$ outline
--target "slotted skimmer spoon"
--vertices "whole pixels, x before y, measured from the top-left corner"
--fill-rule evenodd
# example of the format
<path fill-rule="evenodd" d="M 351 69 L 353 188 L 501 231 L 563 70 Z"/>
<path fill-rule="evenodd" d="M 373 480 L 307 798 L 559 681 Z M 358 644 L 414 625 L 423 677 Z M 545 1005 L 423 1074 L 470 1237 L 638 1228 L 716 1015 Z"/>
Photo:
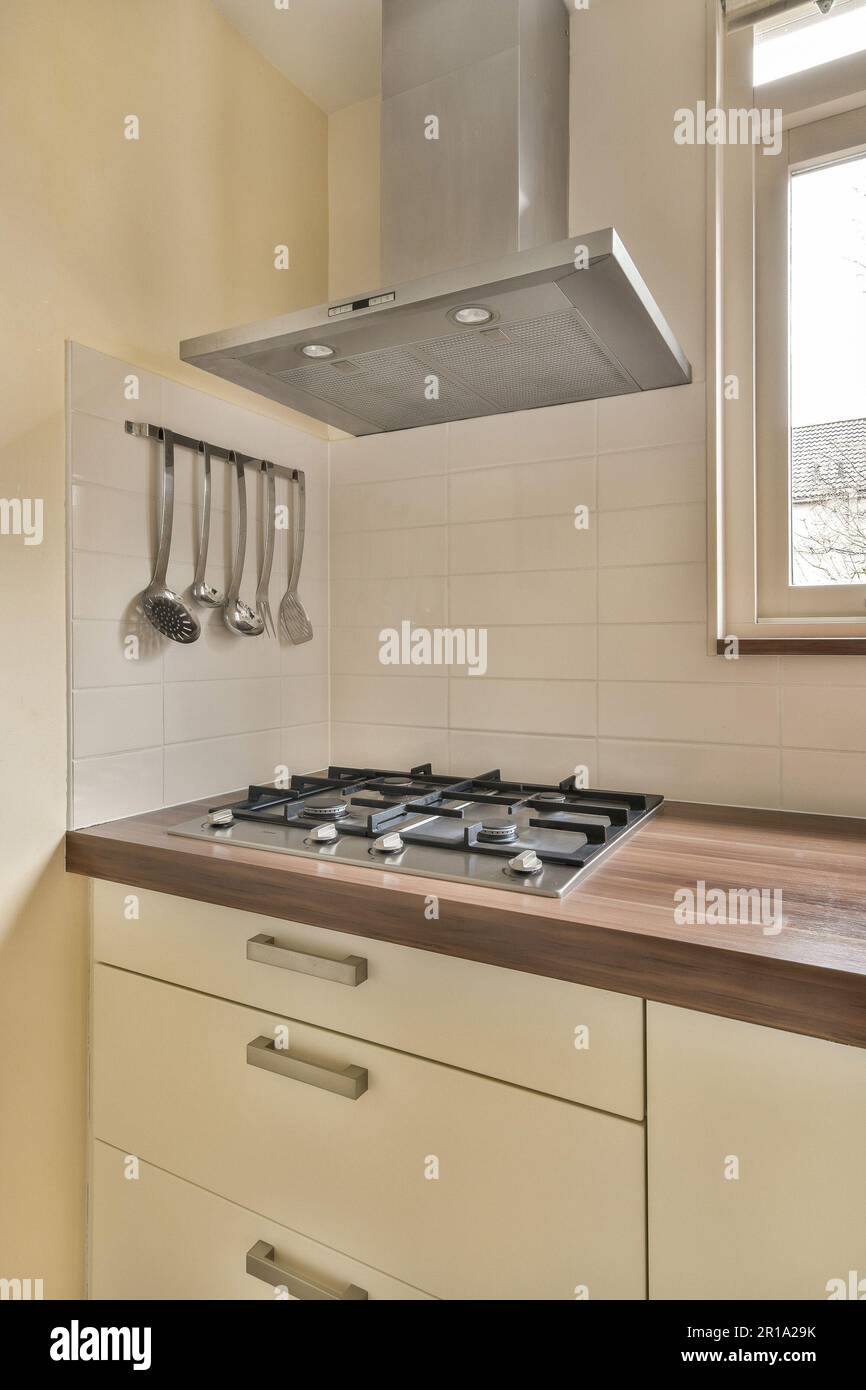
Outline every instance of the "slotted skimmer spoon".
<path fill-rule="evenodd" d="M 205 442 L 200 442 L 199 450 L 203 455 L 204 476 L 201 518 L 196 569 L 191 590 L 192 597 L 199 605 L 209 608 L 221 608 L 225 601 L 224 596 L 215 588 L 207 583 L 205 575 L 209 543 L 211 506 L 211 446 Z"/>
<path fill-rule="evenodd" d="M 233 454 L 230 461 L 236 464 L 238 503 L 238 524 L 236 549 L 231 578 L 225 601 L 224 622 L 229 629 L 243 636 L 259 636 L 264 630 L 264 623 L 257 613 L 239 597 L 246 552 L 247 526 L 247 509 L 245 467 Z"/>
<path fill-rule="evenodd" d="M 297 592 L 304 548 L 305 522 L 305 474 L 301 471 L 297 472 L 297 494 L 293 494 L 293 499 L 296 503 L 292 509 L 292 547 L 288 588 L 281 602 L 279 614 L 281 629 L 288 640 L 295 644 L 301 644 L 313 639 L 313 627 Z"/>
<path fill-rule="evenodd" d="M 165 429 L 162 433 L 163 450 L 162 504 L 158 553 L 152 579 L 141 599 L 143 613 L 157 631 L 174 641 L 185 644 L 195 642 L 200 636 L 200 624 L 178 595 L 168 588 L 166 581 L 171 549 L 174 507 L 174 435 Z"/>
<path fill-rule="evenodd" d="M 274 555 L 276 518 L 276 492 L 273 465 L 263 460 L 262 469 L 264 474 L 262 503 L 264 511 L 264 538 L 261 569 L 256 594 L 256 610 L 270 635 L 276 637 L 269 599 L 269 589 Z"/>

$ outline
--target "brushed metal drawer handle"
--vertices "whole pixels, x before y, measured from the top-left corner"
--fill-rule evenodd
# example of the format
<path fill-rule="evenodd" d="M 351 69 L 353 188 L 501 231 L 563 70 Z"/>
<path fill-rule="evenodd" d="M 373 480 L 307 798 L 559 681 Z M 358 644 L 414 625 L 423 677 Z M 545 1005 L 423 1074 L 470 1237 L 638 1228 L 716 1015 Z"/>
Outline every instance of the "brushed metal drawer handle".
<path fill-rule="evenodd" d="M 351 1065 L 340 1070 L 309 1062 L 294 1056 L 286 1049 L 277 1049 L 273 1039 L 261 1036 L 247 1044 L 246 1059 L 249 1064 L 356 1101 L 368 1088 L 368 1073 L 366 1069 Z"/>
<path fill-rule="evenodd" d="M 353 955 L 336 961 L 278 946 L 273 936 L 260 934 L 246 941 L 246 959 L 353 987 L 358 986 L 367 979 L 367 960 Z"/>
<path fill-rule="evenodd" d="M 246 1255 L 246 1273 L 273 1287 L 285 1287 L 290 1295 L 296 1299 L 307 1301 L 344 1301 L 369 1300 L 368 1292 L 351 1284 L 343 1293 L 332 1292 L 291 1272 L 276 1263 L 274 1247 L 263 1241 L 257 1241 Z"/>

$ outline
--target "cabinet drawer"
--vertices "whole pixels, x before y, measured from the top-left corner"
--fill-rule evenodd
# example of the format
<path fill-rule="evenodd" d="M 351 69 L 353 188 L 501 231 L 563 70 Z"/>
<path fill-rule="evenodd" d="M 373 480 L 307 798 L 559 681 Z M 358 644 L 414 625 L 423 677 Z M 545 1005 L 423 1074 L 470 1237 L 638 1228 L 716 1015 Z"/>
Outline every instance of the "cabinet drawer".
<path fill-rule="evenodd" d="M 150 1165 L 141 1162 L 137 1179 L 125 1177 L 126 1154 L 97 1140 L 93 1146 L 90 1297 L 114 1300 L 318 1300 L 353 1298 L 400 1300 L 427 1299 L 428 1295 Z M 255 1263 L 261 1245 L 270 1249 L 274 1272 Z M 247 1256 L 255 1251 L 250 1268 L 257 1272 L 247 1272 Z"/>
<path fill-rule="evenodd" d="M 644 1126 L 348 1037 L 102 965 L 94 970 L 93 1126 L 96 1138 L 167 1170 L 443 1299 L 570 1299 L 584 1285 L 592 1298 L 644 1298 Z M 287 1051 L 266 1046 L 285 1026 Z"/>
<path fill-rule="evenodd" d="M 94 884 L 94 951 L 95 959 L 220 996 L 636 1119 L 644 1115 L 643 1002 L 637 998 L 310 926 L 102 882 Z M 336 966 L 348 957 L 362 963 L 334 971 L 345 979 L 364 977 L 358 985 L 306 973 Z M 127 920 L 129 894 L 138 917 Z"/>

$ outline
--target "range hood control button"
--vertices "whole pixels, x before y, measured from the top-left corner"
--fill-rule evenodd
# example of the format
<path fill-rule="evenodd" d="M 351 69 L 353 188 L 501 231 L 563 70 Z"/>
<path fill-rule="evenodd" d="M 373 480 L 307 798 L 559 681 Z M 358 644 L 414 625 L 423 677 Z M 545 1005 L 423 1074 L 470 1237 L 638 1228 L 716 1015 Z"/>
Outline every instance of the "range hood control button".
<path fill-rule="evenodd" d="M 209 812 L 208 817 L 208 825 L 214 828 L 226 828 L 231 827 L 234 823 L 234 817 L 231 807 L 222 808 Z"/>
<path fill-rule="evenodd" d="M 330 822 L 315 827 L 310 831 L 309 840 L 315 843 L 328 842 L 336 840 L 338 836 L 338 831 L 335 823 Z"/>
<path fill-rule="evenodd" d="M 534 850 L 527 850 L 508 861 L 508 868 L 514 873 L 531 875 L 541 871 L 543 864 Z"/>
<path fill-rule="evenodd" d="M 383 853 L 393 853 L 401 851 L 404 847 L 404 842 L 398 832 L 391 832 L 381 836 L 374 841 L 372 848 Z"/>

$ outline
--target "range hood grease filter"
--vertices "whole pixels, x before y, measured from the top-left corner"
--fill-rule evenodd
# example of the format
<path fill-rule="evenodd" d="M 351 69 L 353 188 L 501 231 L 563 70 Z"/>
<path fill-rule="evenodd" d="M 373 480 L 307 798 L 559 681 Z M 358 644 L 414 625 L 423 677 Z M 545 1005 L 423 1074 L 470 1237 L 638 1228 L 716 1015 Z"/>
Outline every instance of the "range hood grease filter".
<path fill-rule="evenodd" d="M 182 343 L 181 359 L 355 436 L 684 385 L 692 379 L 688 362 L 619 238 L 613 229 L 562 239 L 567 231 L 568 37 L 561 0 L 495 0 L 484 28 L 463 0 L 383 0 L 383 248 L 385 268 L 424 275 L 364 295 Z M 417 142 L 406 137 L 431 109 L 443 112 L 443 129 L 471 130 L 472 137 L 435 150 L 419 179 Z M 470 304 L 489 311 L 484 323 L 460 324 L 452 315 Z M 311 344 L 330 349 L 326 356 L 304 355 Z M 479 176 L 491 183 L 479 200 Z M 471 109 L 481 91 L 485 107 Z"/>

